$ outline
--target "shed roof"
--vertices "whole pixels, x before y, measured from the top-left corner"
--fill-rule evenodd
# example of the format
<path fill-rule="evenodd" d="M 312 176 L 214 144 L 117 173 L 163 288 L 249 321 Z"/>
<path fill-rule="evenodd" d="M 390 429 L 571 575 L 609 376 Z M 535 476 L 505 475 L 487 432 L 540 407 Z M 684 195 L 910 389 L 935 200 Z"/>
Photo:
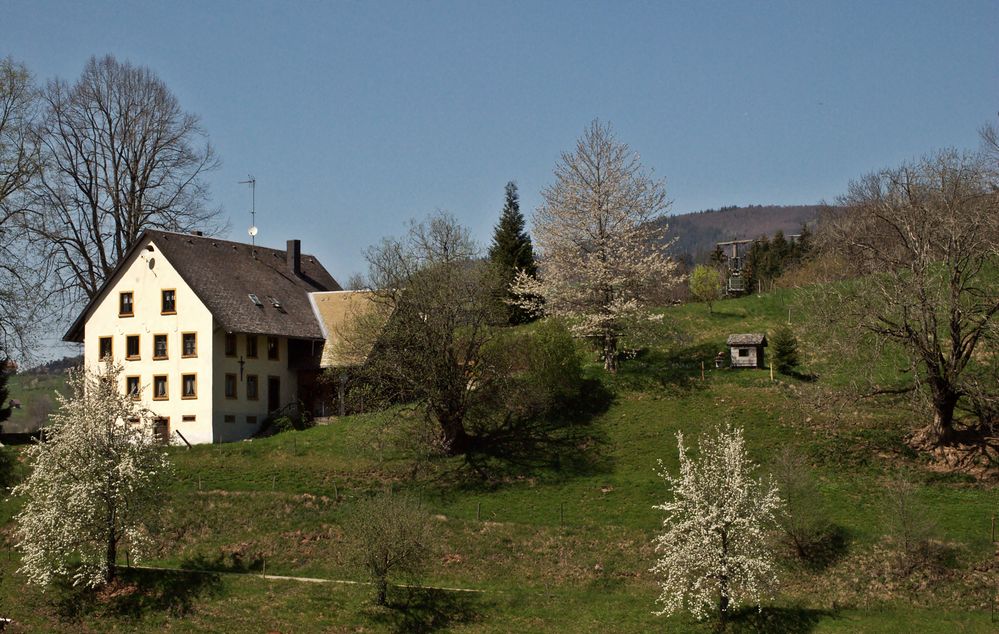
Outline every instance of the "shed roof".
<path fill-rule="evenodd" d="M 250 245 L 195 235 L 147 229 L 135 243 L 95 297 L 81 313 L 64 337 L 68 341 L 82 341 L 84 324 L 89 313 L 100 301 L 123 268 L 132 261 L 137 250 L 150 243 L 159 250 L 209 310 L 220 325 L 230 332 L 273 335 L 316 340 L 324 339 L 322 329 L 314 313 L 308 296 L 310 292 L 340 290 L 340 286 L 313 255 L 300 255 L 300 272 L 297 276 L 289 267 L 287 251 Z M 257 295 L 262 305 L 258 306 L 250 299 L 249 294 Z"/>
<path fill-rule="evenodd" d="M 767 342 L 765 334 L 761 333 L 745 333 L 743 334 L 732 334 L 728 336 L 727 343 L 728 346 L 767 346 Z"/>
<path fill-rule="evenodd" d="M 349 331 L 353 320 L 370 317 L 374 320 L 371 325 L 380 328 L 388 321 L 390 314 L 389 307 L 385 304 L 374 301 L 376 295 L 371 291 L 336 291 L 311 293 L 310 297 L 326 339 L 320 363 L 320 367 L 351 367 L 363 364 L 374 347 L 377 337 L 373 336 L 364 336 L 364 342 L 353 343 L 349 346 L 344 345 L 344 334 Z"/>

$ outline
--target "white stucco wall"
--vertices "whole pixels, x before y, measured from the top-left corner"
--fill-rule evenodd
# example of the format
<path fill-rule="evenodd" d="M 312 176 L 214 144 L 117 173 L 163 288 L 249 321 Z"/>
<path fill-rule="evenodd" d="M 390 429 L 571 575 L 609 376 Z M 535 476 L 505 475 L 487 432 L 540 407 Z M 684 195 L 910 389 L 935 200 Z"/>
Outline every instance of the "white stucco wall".
<path fill-rule="evenodd" d="M 125 390 L 125 376 L 140 376 L 141 404 L 159 416 L 168 418 L 172 442 L 179 442 L 173 430 L 179 430 L 190 443 L 208 443 L 213 441 L 212 411 L 213 399 L 213 317 L 158 249 L 149 252 L 144 243 L 131 263 L 121 270 L 102 300 L 92 311 L 85 323 L 85 365 L 92 369 L 99 363 L 99 338 L 112 336 L 113 359 L 124 367 L 121 389 Z M 176 289 L 176 315 L 161 315 L 161 293 L 162 289 Z M 154 375 L 167 375 L 168 400 L 152 400 L 152 384 Z M 186 332 L 197 332 L 197 357 L 182 358 L 182 336 Z M 197 399 L 183 399 L 181 376 L 185 374 L 197 374 Z M 134 309 L 132 317 L 119 317 L 119 294 L 122 290 L 133 292 Z M 167 334 L 168 359 L 153 360 L 153 338 L 155 334 Z M 130 335 L 140 335 L 139 360 L 126 360 L 126 338 Z M 184 416 L 194 417 L 194 421 L 183 421 Z"/>
<path fill-rule="evenodd" d="M 295 400 L 297 393 L 297 373 L 288 370 L 288 343 L 286 338 L 279 337 L 279 355 L 277 360 L 268 360 L 267 355 L 267 337 L 263 335 L 249 335 L 237 333 L 236 356 L 225 356 L 225 331 L 219 327 L 214 334 L 213 348 L 216 352 L 213 365 L 215 378 L 213 396 L 215 407 L 213 422 L 216 438 L 227 441 L 245 438 L 255 432 L 268 414 L 268 377 L 277 377 L 280 381 L 279 408 Z M 258 400 L 247 399 L 246 376 L 251 374 L 258 375 Z M 227 399 L 225 395 L 225 377 L 227 373 L 235 374 L 237 383 L 236 399 Z M 247 358 L 247 336 L 255 336 L 258 341 L 258 359 Z M 247 422 L 247 416 L 256 416 L 256 424 Z M 225 422 L 226 415 L 235 416 L 235 422 Z M 241 376 L 239 363 L 242 358 L 243 364 Z"/>

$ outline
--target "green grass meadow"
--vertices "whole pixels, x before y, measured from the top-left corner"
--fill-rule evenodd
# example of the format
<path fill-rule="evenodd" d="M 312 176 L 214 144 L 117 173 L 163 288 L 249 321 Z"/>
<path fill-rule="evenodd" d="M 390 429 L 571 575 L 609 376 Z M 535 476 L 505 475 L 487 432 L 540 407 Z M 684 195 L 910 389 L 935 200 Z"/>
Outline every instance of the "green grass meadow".
<path fill-rule="evenodd" d="M 486 481 L 470 472 L 460 459 L 437 460 L 417 470 L 385 433 L 394 413 L 359 414 L 328 425 L 249 442 L 170 449 L 175 470 L 157 530 L 157 554 L 143 564 L 179 571 L 125 570 L 125 586 L 116 596 L 26 586 L 17 569 L 17 551 L 11 548 L 12 519 L 19 500 L 5 499 L 0 506 L 4 550 L 0 555 L 0 614 L 15 619 L 19 631 L 392 632 L 432 631 L 507 632 L 711 632 L 714 624 L 654 615 L 659 588 L 648 571 L 656 557 L 651 542 L 663 518 L 653 507 L 668 496 L 658 468 L 676 469 L 676 432 L 692 443 L 700 433 L 724 421 L 743 427 L 751 454 L 764 472 L 782 447 L 797 446 L 812 462 L 831 519 L 845 537 L 841 551 L 821 570 L 807 568 L 782 551 L 782 586 L 761 611 L 745 610 L 732 623 L 733 632 L 997 632 L 991 613 L 999 568 L 990 530 L 999 502 L 996 486 L 931 471 L 902 442 L 916 415 L 902 402 L 836 400 L 836 407 L 818 407 L 848 381 L 850 368 L 823 358 L 801 332 L 804 366 L 816 379 L 771 377 L 767 370 L 714 370 L 713 359 L 730 333 L 771 331 L 799 310 L 791 290 L 716 303 L 713 315 L 700 303 L 665 309 L 666 322 L 682 334 L 680 345 L 645 351 L 623 364 L 618 376 L 608 377 L 594 364 L 586 369 L 614 395 L 608 407 L 567 436 L 535 447 L 527 465 L 497 464 Z M 476 592 L 393 587 L 388 608 L 374 608 L 370 586 L 350 583 L 313 583 L 263 578 L 262 574 L 364 582 L 364 574 L 345 559 L 342 523 L 358 499 L 386 489 L 414 494 L 438 524 L 444 547 L 421 584 L 435 588 L 463 588 Z M 886 480 L 897 472 L 909 473 L 952 561 L 934 575 L 897 580 L 885 573 L 881 501 Z"/>

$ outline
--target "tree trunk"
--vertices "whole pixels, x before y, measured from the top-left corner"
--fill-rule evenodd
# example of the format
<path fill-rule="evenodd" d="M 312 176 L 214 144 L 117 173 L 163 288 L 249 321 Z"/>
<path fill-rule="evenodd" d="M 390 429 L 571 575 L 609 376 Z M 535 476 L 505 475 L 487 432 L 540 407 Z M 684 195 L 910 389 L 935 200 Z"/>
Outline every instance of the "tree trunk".
<path fill-rule="evenodd" d="M 617 373 L 617 339 L 615 335 L 605 334 L 603 338 L 603 347 L 604 367 L 606 371 L 613 373 Z"/>
<path fill-rule="evenodd" d="M 469 449 L 471 442 L 471 438 L 464 429 L 463 422 L 463 416 L 455 413 L 444 414 L 439 416 L 439 422 L 441 426 L 447 453 L 450 455 L 459 455 L 465 453 Z"/>
<path fill-rule="evenodd" d="M 934 412 L 933 421 L 930 427 L 930 440 L 938 445 L 945 444 L 951 439 L 953 432 L 954 414 L 960 395 L 948 382 L 941 380 L 931 380 L 932 403 Z"/>
<path fill-rule="evenodd" d="M 376 597 L 375 601 L 377 605 L 382 606 L 386 605 L 387 601 L 387 581 L 384 576 L 378 578 L 376 581 Z"/>
<path fill-rule="evenodd" d="M 112 535 L 108 540 L 106 552 L 106 568 L 104 581 L 108 584 L 114 580 L 116 569 L 117 547 L 117 543 L 115 538 Z"/>
<path fill-rule="evenodd" d="M 719 576 L 719 621 L 723 630 L 727 621 L 730 598 L 728 580 L 728 576 L 726 572 L 722 572 Z M 727 532 L 724 528 L 721 533 L 721 545 L 722 549 L 720 562 L 723 570 L 727 568 Z"/>

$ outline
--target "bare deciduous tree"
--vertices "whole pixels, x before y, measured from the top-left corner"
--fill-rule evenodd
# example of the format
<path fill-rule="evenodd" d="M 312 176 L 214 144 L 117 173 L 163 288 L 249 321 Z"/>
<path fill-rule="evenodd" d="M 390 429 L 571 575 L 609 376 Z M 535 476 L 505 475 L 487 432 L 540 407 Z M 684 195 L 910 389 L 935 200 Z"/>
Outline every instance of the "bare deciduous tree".
<path fill-rule="evenodd" d="M 79 79 L 71 85 L 61 80 L 50 81 L 43 93 L 44 114 L 36 132 L 44 163 L 43 176 L 34 190 L 33 213 L 27 215 L 25 225 L 33 239 L 51 254 L 62 289 L 92 298 L 110 272 L 145 228 L 181 231 L 200 229 L 211 232 L 219 229 L 219 210 L 207 207 L 208 192 L 202 176 L 219 164 L 196 116 L 183 111 L 176 97 L 152 71 L 108 56 L 89 59 Z"/>
<path fill-rule="evenodd" d="M 569 318 L 575 334 L 595 339 L 599 343 L 606 370 L 616 371 L 618 342 L 630 321 L 641 317 L 648 302 L 662 297 L 662 292 L 678 281 L 677 264 L 666 257 L 662 237 L 666 226 L 655 222 L 669 208 L 664 183 L 654 179 L 643 168 L 637 155 L 615 137 L 610 126 L 593 121 L 578 141 L 574 152 L 563 154 L 555 169 L 555 182 L 542 192 L 544 201 L 534 215 L 535 238 L 541 254 L 539 260 L 540 270 L 537 280 L 526 274 L 519 275 L 514 286 L 527 308 Z"/>
<path fill-rule="evenodd" d="M 955 414 L 963 398 L 970 395 L 986 360 L 979 350 L 998 344 L 996 324 L 999 319 L 999 221 L 999 193 L 992 181 L 989 166 L 982 156 L 945 151 L 899 167 L 872 173 L 851 184 L 838 209 L 831 210 L 824 226 L 825 248 L 842 256 L 860 277 L 851 283 L 829 287 L 827 300 L 836 304 L 826 315 L 900 347 L 909 355 L 909 383 L 887 391 L 911 390 L 926 395 L 933 409 L 932 423 L 915 437 L 917 445 L 939 445 L 952 439 L 955 429 Z"/>
<path fill-rule="evenodd" d="M 439 214 L 413 226 L 403 238 L 388 238 L 367 251 L 370 284 L 375 288 L 371 300 L 380 304 L 379 310 L 363 311 L 368 315 L 341 333 L 343 355 L 354 358 L 364 357 L 374 349 L 362 371 L 376 398 L 388 402 L 416 403 L 439 431 L 441 447 L 448 453 L 459 454 L 468 450 L 472 438 L 466 427 L 469 414 L 488 396 L 497 372 L 487 355 L 487 344 L 493 337 L 497 311 L 495 299 L 496 276 L 491 266 L 477 258 L 481 253 L 465 229 L 447 214 Z M 386 325 L 383 317 L 392 314 Z"/>
<path fill-rule="evenodd" d="M 931 519 L 925 504 L 919 497 L 916 486 L 909 480 L 900 476 L 896 476 L 884 484 L 882 504 L 882 522 L 885 533 L 891 540 L 894 548 L 894 563 L 896 575 L 905 576 L 926 562 L 932 555 L 931 543 L 937 531 L 936 525 Z"/>
<path fill-rule="evenodd" d="M 0 60 L 0 359 L 11 353 L 27 354 L 30 350 L 31 332 L 30 325 L 37 320 L 40 291 L 44 268 L 33 258 L 28 244 L 23 238 L 17 222 L 23 216 L 28 187 L 38 175 L 39 161 L 37 148 L 32 131 L 38 112 L 38 92 L 26 67 L 8 58 Z"/>
<path fill-rule="evenodd" d="M 387 600 L 388 578 L 392 575 L 401 573 L 416 578 L 429 564 L 439 540 L 429 514 L 421 509 L 418 503 L 403 494 L 383 494 L 357 504 L 352 515 L 344 527 L 349 537 L 349 555 L 354 562 L 364 568 L 371 577 L 376 587 L 375 601 L 377 605 L 385 605 Z"/>

